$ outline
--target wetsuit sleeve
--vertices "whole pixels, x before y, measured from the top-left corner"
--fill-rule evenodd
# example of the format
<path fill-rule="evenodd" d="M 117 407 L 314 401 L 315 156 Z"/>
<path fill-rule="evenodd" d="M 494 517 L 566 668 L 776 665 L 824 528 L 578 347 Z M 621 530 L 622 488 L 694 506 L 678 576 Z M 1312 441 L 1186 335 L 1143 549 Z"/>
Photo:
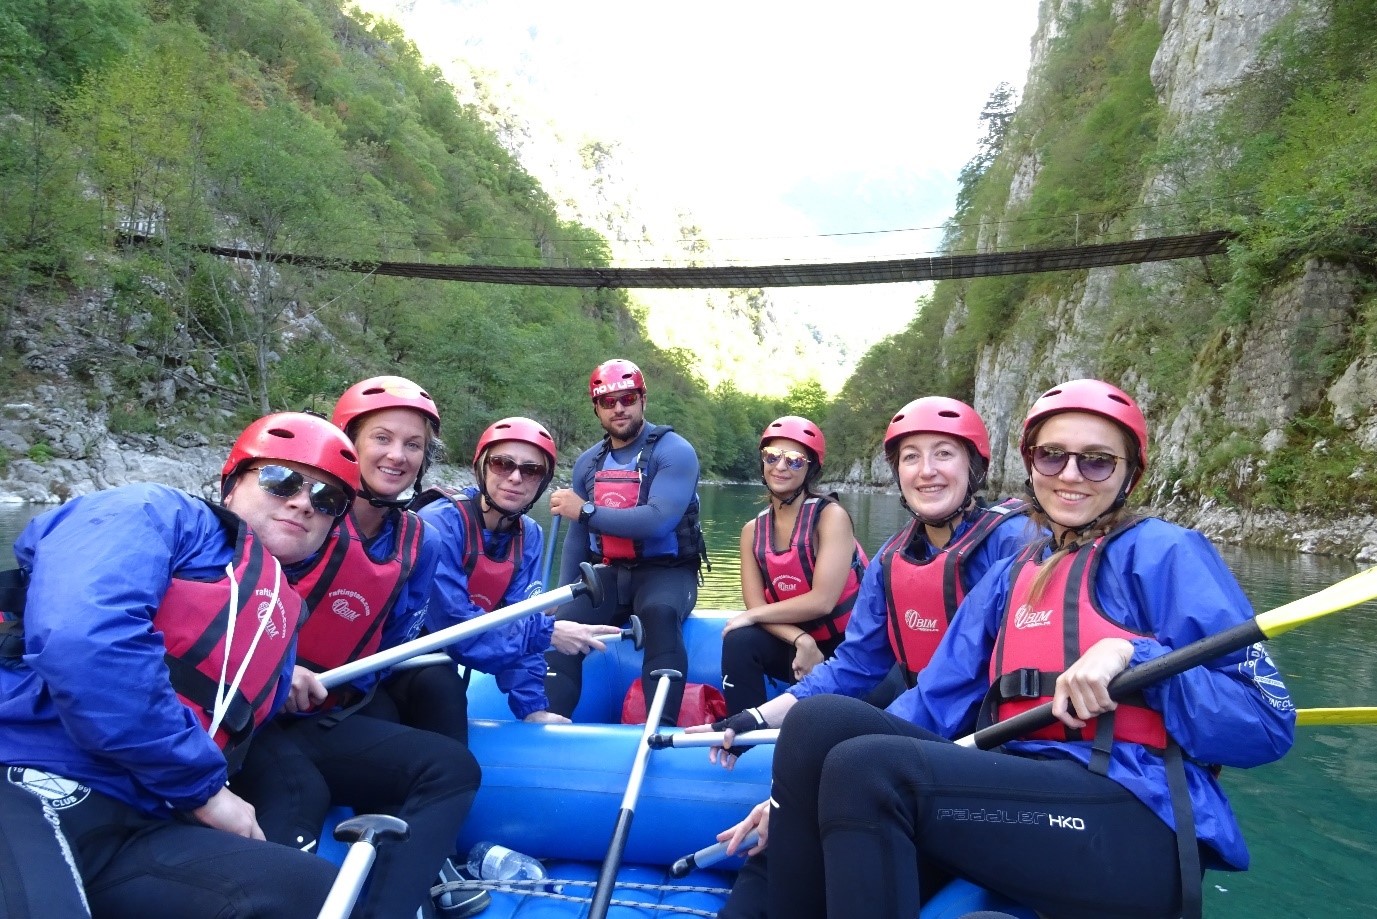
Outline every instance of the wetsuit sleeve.
<path fill-rule="evenodd" d="M 948 628 L 927 666 L 919 673 L 915 687 L 902 694 L 888 708 L 889 712 L 945 737 L 956 739 L 973 731 L 981 703 L 989 688 L 988 671 L 995 640 L 1006 604 L 1012 559 L 1004 559 L 994 565 L 964 599 L 953 616 Z"/>
<path fill-rule="evenodd" d="M 587 525 L 596 532 L 636 540 L 644 540 L 667 536 L 673 532 L 686 512 L 694 496 L 698 482 L 699 464 L 694 448 L 683 438 L 670 431 L 658 441 L 651 456 L 651 465 L 648 471 L 650 482 L 645 503 L 631 508 L 599 508 Z"/>
<path fill-rule="evenodd" d="M 843 641 L 837 648 L 834 655 L 817 666 L 801 681 L 787 690 L 800 699 L 821 694 L 838 694 L 856 697 L 863 696 L 879 684 L 896 662 L 888 637 L 886 621 L 886 607 L 882 578 L 882 567 L 878 561 L 872 561 L 865 570 Z"/>
<path fill-rule="evenodd" d="M 1112 542 L 1095 589 L 1106 614 L 1136 630 L 1151 633 L 1155 637 L 1135 640 L 1132 667 L 1252 618 L 1252 606 L 1213 545 L 1202 534 L 1150 519 L 1137 527 L 1136 539 L 1123 539 Z M 1295 707 L 1279 673 L 1262 645 L 1256 645 L 1189 670 L 1145 689 L 1146 702 L 1164 715 L 1168 730 L 1188 755 L 1202 762 L 1246 768 L 1280 759 L 1294 742 Z"/>
<path fill-rule="evenodd" d="M 151 623 L 174 572 L 209 578 L 221 573 L 233 555 L 220 523 L 207 506 L 185 494 L 157 486 L 129 486 L 79 499 L 28 527 L 16 545 L 16 556 L 32 572 L 25 616 L 26 662 L 45 683 L 66 732 L 78 747 L 124 770 L 151 795 L 177 809 L 192 809 L 203 804 L 226 783 L 225 757 L 174 692 L 164 660 L 165 646 Z"/>

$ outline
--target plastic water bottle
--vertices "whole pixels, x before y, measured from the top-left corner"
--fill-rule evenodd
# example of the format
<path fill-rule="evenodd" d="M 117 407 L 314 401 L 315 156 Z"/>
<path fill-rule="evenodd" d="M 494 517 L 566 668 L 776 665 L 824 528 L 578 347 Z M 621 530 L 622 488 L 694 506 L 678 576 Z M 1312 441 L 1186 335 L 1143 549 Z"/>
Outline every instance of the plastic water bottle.
<path fill-rule="evenodd" d="M 475 878 L 487 880 L 544 880 L 547 876 L 544 866 L 536 859 L 490 841 L 482 841 L 475 844 L 470 853 L 467 865 L 470 875 Z"/>

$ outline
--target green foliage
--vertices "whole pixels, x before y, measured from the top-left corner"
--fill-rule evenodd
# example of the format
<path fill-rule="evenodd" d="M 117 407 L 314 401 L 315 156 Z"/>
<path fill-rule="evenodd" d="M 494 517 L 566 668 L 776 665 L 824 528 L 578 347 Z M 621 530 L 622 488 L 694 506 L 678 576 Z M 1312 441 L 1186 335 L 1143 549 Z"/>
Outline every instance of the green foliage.
<path fill-rule="evenodd" d="M 1337 515 L 1377 507 L 1377 470 L 1372 469 L 1373 457 L 1354 442 L 1351 435 L 1324 418 L 1297 418 L 1289 425 L 1287 445 L 1265 457 L 1255 502 L 1288 511 L 1302 510 Z"/>
<path fill-rule="evenodd" d="M 28 458 L 34 462 L 40 464 L 45 463 L 53 459 L 56 454 L 51 445 L 44 442 L 36 442 L 30 446 L 27 452 Z"/>

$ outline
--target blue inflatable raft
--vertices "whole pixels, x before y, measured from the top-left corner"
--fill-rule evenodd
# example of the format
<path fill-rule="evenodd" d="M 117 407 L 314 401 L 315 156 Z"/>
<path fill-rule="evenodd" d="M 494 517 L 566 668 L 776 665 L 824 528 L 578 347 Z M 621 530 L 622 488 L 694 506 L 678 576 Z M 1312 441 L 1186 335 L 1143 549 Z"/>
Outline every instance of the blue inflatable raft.
<path fill-rule="evenodd" d="M 582 697 L 571 725 L 535 725 L 513 721 L 505 699 L 489 675 L 475 674 L 469 690 L 470 746 L 483 771 L 482 785 L 458 840 L 457 852 L 467 852 L 477 840 L 491 840 L 544 861 L 550 881 L 534 890 L 492 890 L 492 905 L 481 914 L 486 919 L 574 919 L 587 916 L 595 882 L 607 851 L 643 728 L 619 723 L 622 701 L 632 681 L 640 675 L 641 655 L 629 642 L 617 642 L 586 658 Z M 710 763 L 703 748 L 670 748 L 650 753 L 608 919 L 646 919 L 669 916 L 714 916 L 724 903 L 740 859 L 731 859 L 681 878 L 670 877 L 668 865 L 715 842 L 716 833 L 737 822 L 768 795 L 774 747 L 762 746 L 743 757 L 731 772 Z M 697 611 L 685 623 L 689 681 L 720 686 L 721 628 L 731 612 Z M 958 882 L 943 890 L 922 910 L 921 919 L 953 919 L 973 911 L 998 909 L 1023 919 L 1035 916 L 975 886 Z M 335 844 L 321 853 L 338 860 L 342 848 Z"/>

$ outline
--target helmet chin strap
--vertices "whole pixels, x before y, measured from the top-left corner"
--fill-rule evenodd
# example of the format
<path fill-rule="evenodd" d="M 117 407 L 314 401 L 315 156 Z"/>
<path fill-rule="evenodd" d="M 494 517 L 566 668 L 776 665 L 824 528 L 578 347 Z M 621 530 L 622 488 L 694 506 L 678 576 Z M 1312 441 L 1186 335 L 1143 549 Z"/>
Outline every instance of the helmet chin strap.
<path fill-rule="evenodd" d="M 928 518 L 919 514 L 908 505 L 906 500 L 901 495 L 901 505 L 909 513 L 912 518 L 927 527 L 952 529 L 953 522 L 964 516 L 974 503 L 973 496 L 968 488 L 966 497 L 957 509 L 949 515 L 939 519 Z"/>
<path fill-rule="evenodd" d="M 387 499 L 379 496 L 371 490 L 365 481 L 361 481 L 358 496 L 366 499 L 370 506 L 383 509 L 392 509 L 405 510 L 411 503 L 423 490 L 422 479 L 429 461 L 423 464 L 412 485 L 412 497 L 407 498 Z"/>

